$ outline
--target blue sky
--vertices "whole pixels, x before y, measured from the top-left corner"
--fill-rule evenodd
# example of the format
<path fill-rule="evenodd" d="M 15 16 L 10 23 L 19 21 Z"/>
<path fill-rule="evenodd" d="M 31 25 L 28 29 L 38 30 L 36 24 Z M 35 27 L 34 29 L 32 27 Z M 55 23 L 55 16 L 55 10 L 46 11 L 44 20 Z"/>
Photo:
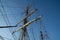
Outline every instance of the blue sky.
<path fill-rule="evenodd" d="M 60 1 L 58 0 L 1 0 L 2 4 L 3 4 L 4 8 L 5 12 L 4 13 L 3 9 L 1 7 L 1 3 L 0 6 L 0 11 L 1 9 L 4 14 L 5 14 L 6 11 L 6 13 L 8 16 L 9 20 L 11 24 L 12 25 L 16 25 L 16 24 L 20 19 L 24 17 L 25 14 L 23 13 L 24 9 L 27 5 L 31 3 L 32 5 L 31 9 L 28 11 L 32 11 L 30 10 L 37 8 L 38 10 L 38 11 L 34 13 L 36 14 L 31 15 L 28 19 L 28 21 L 40 15 L 43 15 L 43 18 L 42 19 L 44 24 L 46 24 L 46 29 L 51 40 L 60 40 L 60 34 L 59 36 L 60 32 Z M 33 22 L 35 23 L 31 24 L 31 28 L 29 24 L 29 28 L 28 26 L 27 28 L 29 34 L 30 40 L 33 40 L 33 36 L 31 32 L 32 32 L 31 29 L 32 27 L 34 30 L 33 29 L 34 35 L 36 39 L 37 40 L 39 40 L 39 34 L 40 28 L 39 30 L 40 25 L 38 23 L 40 22 L 36 21 L 38 22 Z M 10 40 L 13 40 L 13 38 L 9 30 L 10 29 L 0 29 L 0 33 L 3 37 L 7 37 L 12 39 Z M 0 22 L 0 26 L 5 26 L 6 24 L 4 21 L 3 17 L 1 15 L 1 11 L 0 14 L 0 19 L 1 17 Z M 17 34 L 20 34 L 20 31 L 15 34 L 17 37 Z M 19 26 L 23 24 L 22 22 Z M 14 30 L 13 27 L 12 30 Z M 12 16 L 12 14 L 13 14 L 13 15 Z M 24 15 L 23 16 L 23 14 L 24 14 Z M 15 27 L 15 29 L 16 29 L 16 28 Z M 10 35 L 9 36 L 9 34 L 10 34 Z M 10 36 L 11 36 L 12 37 L 10 37 Z"/>

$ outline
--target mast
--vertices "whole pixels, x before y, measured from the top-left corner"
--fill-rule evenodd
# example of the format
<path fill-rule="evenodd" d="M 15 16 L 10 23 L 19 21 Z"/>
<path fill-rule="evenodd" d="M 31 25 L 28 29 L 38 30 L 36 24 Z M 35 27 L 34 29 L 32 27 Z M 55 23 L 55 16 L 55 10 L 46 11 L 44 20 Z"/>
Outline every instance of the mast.
<path fill-rule="evenodd" d="M 20 29 L 22 29 L 22 32 L 21 35 L 18 40 L 26 40 L 24 39 L 26 36 L 28 36 L 27 38 L 28 38 L 28 40 L 30 40 L 29 35 L 28 35 L 27 28 L 26 28 L 30 24 L 38 20 L 41 18 L 41 16 L 38 17 L 36 19 L 34 19 L 28 22 L 27 19 L 30 15 L 33 14 L 34 12 L 37 11 L 37 9 L 32 10 L 32 11 L 28 12 L 30 7 L 31 7 L 31 5 L 29 5 L 25 8 L 24 13 L 26 14 L 25 17 L 21 21 L 18 21 L 15 26 L 9 26 L 10 25 L 10 22 L 9 22 L 7 15 L 5 15 L 5 17 L 4 17 L 4 15 L 2 14 L 2 12 L 1 13 L 4 18 L 5 21 L 6 21 L 7 26 L 0 26 L 0 28 L 10 28 L 10 27 L 17 27 L 19 23 L 20 24 L 21 22 L 24 21 L 24 23 L 23 26 L 19 27 L 17 30 L 13 31 L 14 34 L 15 32 L 19 31 Z M 40 26 L 40 40 L 44 40 L 44 35 L 43 35 L 43 31 L 42 31 L 42 24 L 41 24 L 41 21 L 40 24 L 41 26 Z M 4 10 L 4 8 L 3 5 L 1 4 L 3 10 Z M 8 20 L 7 22 L 6 19 Z M 6 12 L 4 11 L 4 12 Z M 5 19 L 5 18 L 7 18 Z M 1 11 L 1 10 L 0 10 Z M 46 31 L 45 32 L 46 32 Z M 35 40 L 35 39 L 34 40 Z"/>
<path fill-rule="evenodd" d="M 23 40 L 23 37 L 27 36 L 25 34 L 26 32 L 28 36 L 27 29 L 28 28 L 23 28 L 22 30 L 22 34 L 20 39 L 18 40 Z M 30 7 L 30 5 L 29 5 L 24 9 L 26 10 L 24 10 L 26 15 L 25 16 L 29 15 L 28 14 L 28 11 Z M 24 26 L 27 22 L 27 18 L 25 18 L 24 21 Z M 29 40 L 29 35 L 28 38 Z"/>

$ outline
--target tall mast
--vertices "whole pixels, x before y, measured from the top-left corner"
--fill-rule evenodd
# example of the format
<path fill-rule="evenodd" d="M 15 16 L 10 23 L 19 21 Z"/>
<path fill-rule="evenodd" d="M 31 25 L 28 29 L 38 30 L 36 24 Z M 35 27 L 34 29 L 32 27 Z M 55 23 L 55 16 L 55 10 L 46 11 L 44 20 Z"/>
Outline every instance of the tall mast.
<path fill-rule="evenodd" d="M 27 29 L 25 28 L 24 27 L 22 31 L 22 35 L 20 39 L 21 40 L 23 40 L 23 37 L 27 36 L 25 34 L 26 32 L 28 36 Z M 28 5 L 24 11 L 25 11 L 26 15 L 25 16 L 29 15 L 28 14 L 28 11 L 30 7 L 30 5 Z M 27 22 L 27 18 L 25 18 L 24 21 L 24 26 Z M 28 38 L 29 40 L 29 35 Z"/>
<path fill-rule="evenodd" d="M 22 32 L 21 35 L 20 35 L 18 40 L 25 40 L 25 39 L 27 40 L 31 40 L 29 39 L 29 36 L 27 32 L 27 29 L 26 28 L 30 24 L 38 20 L 41 19 L 41 16 L 38 16 L 38 17 L 28 22 L 27 22 L 27 18 L 33 13 L 38 10 L 36 9 L 33 10 L 28 13 L 28 11 L 30 7 L 30 5 L 27 6 L 26 9 L 24 10 L 25 14 L 26 14 L 25 17 L 22 20 L 17 23 L 17 25 L 23 21 L 24 21 L 24 25 L 15 30 L 14 30 L 12 34 L 13 34 L 21 29 L 22 29 Z M 26 36 L 28 36 L 27 39 L 26 39 Z M 24 38 L 25 38 L 25 39 Z"/>

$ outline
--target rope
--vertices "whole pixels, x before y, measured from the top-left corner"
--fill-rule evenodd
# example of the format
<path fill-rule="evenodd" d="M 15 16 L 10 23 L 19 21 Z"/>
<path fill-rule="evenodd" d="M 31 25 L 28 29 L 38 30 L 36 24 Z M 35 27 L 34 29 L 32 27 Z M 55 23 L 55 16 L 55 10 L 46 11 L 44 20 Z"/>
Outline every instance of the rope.
<path fill-rule="evenodd" d="M 1 13 L 7 25 L 11 25 L 5 10 L 4 10 L 4 6 L 2 4 L 1 0 L 0 0 L 2 8 L 5 14 L 5 17 L 4 14 L 1 12 Z M 15 39 L 14 37 L 13 38 Z M 0 10 L 1 11 L 1 10 Z M 6 18 L 5 18 L 6 17 Z M 7 20 L 6 19 L 7 19 Z M 10 29 L 9 29 L 10 30 Z M 11 32 L 11 31 L 10 31 Z"/>
<path fill-rule="evenodd" d="M 33 28 L 31 26 L 32 32 L 32 34 L 34 38 L 34 40 L 36 40 L 34 36 Z"/>

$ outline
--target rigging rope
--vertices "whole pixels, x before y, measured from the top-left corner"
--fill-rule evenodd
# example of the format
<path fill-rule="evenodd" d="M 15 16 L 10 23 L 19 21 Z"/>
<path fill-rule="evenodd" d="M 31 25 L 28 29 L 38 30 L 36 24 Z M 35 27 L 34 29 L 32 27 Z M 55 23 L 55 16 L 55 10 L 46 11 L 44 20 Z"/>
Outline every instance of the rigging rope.
<path fill-rule="evenodd" d="M 1 6 L 5 14 L 5 17 L 4 14 L 1 12 L 1 13 L 7 25 L 11 25 L 5 10 L 4 10 L 4 7 L 1 1 L 1 0 L 0 1 L 1 2 Z M 15 39 L 15 38 L 13 37 Z M 0 10 L 1 11 L 1 10 Z M 6 18 L 5 18 L 6 17 Z M 7 19 L 7 20 L 6 19 Z M 9 29 L 10 30 L 10 29 Z M 11 31 L 10 31 L 11 32 Z"/>
<path fill-rule="evenodd" d="M 42 29 L 42 20 L 40 18 L 40 36 L 41 40 L 44 40 Z"/>
<path fill-rule="evenodd" d="M 34 37 L 34 40 L 36 40 L 34 36 L 34 34 L 32 26 L 31 28 L 33 37 Z"/>
<path fill-rule="evenodd" d="M 5 18 L 4 14 L 1 10 L 0 8 L 1 15 L 3 16 L 4 20 L 6 22 L 7 26 L 8 24 Z M 1 6 L 3 10 L 4 10 L 3 6 L 1 2 L 1 0 L 0 0 Z"/>
<path fill-rule="evenodd" d="M 40 30 L 41 36 L 41 40 L 45 40 L 47 37 L 49 40 L 49 37 L 45 27 L 45 23 L 44 26 L 41 19 L 40 21 Z M 45 34 L 43 34 L 43 31 L 44 31 Z M 44 30 L 42 30 L 43 28 Z"/>
<path fill-rule="evenodd" d="M 49 40 L 50 38 L 46 29 L 45 23 L 43 26 L 44 28 L 45 36 L 44 34 L 44 39 L 48 38 Z"/>

